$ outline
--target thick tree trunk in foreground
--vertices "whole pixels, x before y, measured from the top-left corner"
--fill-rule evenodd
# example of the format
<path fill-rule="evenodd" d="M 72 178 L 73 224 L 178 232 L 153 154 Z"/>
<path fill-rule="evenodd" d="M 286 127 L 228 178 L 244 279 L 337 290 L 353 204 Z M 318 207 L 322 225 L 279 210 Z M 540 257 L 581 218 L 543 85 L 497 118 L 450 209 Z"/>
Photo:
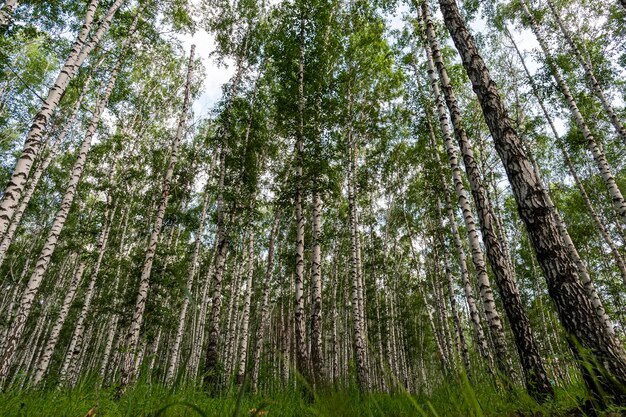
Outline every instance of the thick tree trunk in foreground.
<path fill-rule="evenodd" d="M 621 403 L 626 403 L 624 389 L 626 382 L 626 356 L 622 347 L 616 344 L 604 326 L 598 322 L 592 305 L 578 276 L 578 271 L 560 234 L 558 222 L 538 175 L 524 151 L 521 141 L 512 126 L 497 87 L 477 49 L 476 44 L 460 14 L 454 0 L 439 0 L 446 25 L 459 52 L 480 104 L 494 140 L 496 149 L 503 163 L 517 203 L 520 216 L 524 223 L 547 281 L 549 294 L 553 298 L 562 324 L 571 337 L 570 346 L 580 364 L 582 373 L 589 389 L 602 399 L 602 391 Z M 592 361 L 593 370 L 586 368 L 585 360 Z"/>
<path fill-rule="evenodd" d="M 0 266 L 2 266 L 4 260 L 8 249 L 12 242 L 23 215 L 27 208 L 39 182 L 42 176 L 47 170 L 56 155 L 59 145 L 62 143 L 74 124 L 86 93 L 91 86 L 91 73 L 90 73 L 77 100 L 74 105 L 68 118 L 64 121 L 65 125 L 61 132 L 47 146 L 47 153 L 43 159 L 39 161 L 35 171 L 29 179 L 26 191 L 20 200 L 19 205 L 12 217 L 9 227 L 3 238 L 0 234 Z"/>
<path fill-rule="evenodd" d="M 190 101 L 195 45 L 191 45 L 183 103 L 174 140 L 171 145 L 168 166 L 161 187 L 161 199 L 147 249 L 140 279 L 138 292 L 134 310 L 127 336 L 126 350 L 122 364 L 122 372 L 118 395 L 122 394 L 124 390 L 134 379 L 135 357 L 138 345 L 148 293 L 153 262 L 170 194 L 171 184 L 175 166 L 178 158 L 178 149 L 185 132 Z"/>

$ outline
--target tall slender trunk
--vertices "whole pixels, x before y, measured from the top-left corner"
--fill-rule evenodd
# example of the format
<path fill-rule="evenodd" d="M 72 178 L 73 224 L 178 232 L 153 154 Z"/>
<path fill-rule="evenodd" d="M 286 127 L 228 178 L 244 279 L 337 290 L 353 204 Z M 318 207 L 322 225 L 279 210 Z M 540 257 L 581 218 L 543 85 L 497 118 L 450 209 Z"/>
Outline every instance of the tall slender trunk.
<path fill-rule="evenodd" d="M 623 221 L 626 221 L 626 202 L 617 184 L 611 168 L 606 158 L 602 145 L 597 141 L 584 119 L 572 94 L 566 82 L 561 75 L 538 25 L 527 4 L 526 0 L 520 0 L 520 4 L 526 16 L 530 19 L 531 28 L 535 35 L 546 58 L 546 60 L 552 75 L 556 82 L 568 105 L 576 123 L 582 134 L 592 155 L 603 180 L 608 190 L 616 210 L 621 217 Z"/>
<path fill-rule="evenodd" d="M 21 222 L 22 217 L 27 208 L 30 201 L 42 176 L 47 170 L 56 155 L 59 145 L 62 143 L 74 124 L 86 93 L 91 86 L 91 72 L 77 100 L 74 105 L 70 114 L 65 123 L 64 127 L 57 137 L 50 141 L 47 147 L 47 154 L 39 162 L 33 174 L 29 179 L 26 191 L 20 200 L 19 205 L 12 217 L 9 227 L 3 238 L 0 233 L 0 266 L 3 264 L 7 251 L 13 240 L 15 233 Z"/>
<path fill-rule="evenodd" d="M 596 96 L 600 102 L 616 132 L 624 143 L 626 143 L 626 130 L 611 104 L 605 95 L 603 90 L 597 79 L 591 66 L 583 56 L 575 43 L 571 33 L 567 28 L 554 4 L 551 0 L 546 1 L 559 27 L 571 50 L 576 58 L 582 66 L 589 83 L 592 91 Z"/>
<path fill-rule="evenodd" d="M 100 0 L 91 0 L 86 10 L 85 19 L 68 57 L 60 71 L 43 104 L 33 121 L 26 138 L 22 152 L 16 163 L 3 195 L 0 201 L 0 241 L 4 238 L 10 222 L 22 196 L 27 179 L 34 161 L 37 157 L 43 144 L 42 136 L 50 118 L 55 111 L 69 84 L 88 55 L 100 41 L 109 28 L 111 21 L 117 10 L 122 4 L 124 0 L 117 0 L 112 4 L 95 32 L 89 37 L 93 24 L 93 19 Z M 4 377 L 4 364 L 0 368 L 0 378 Z"/>
<path fill-rule="evenodd" d="M 517 203 L 520 216 L 524 223 L 547 281 L 549 294 L 553 298 L 563 326 L 570 336 L 570 346 L 579 362 L 581 371 L 589 390 L 602 399 L 602 391 L 615 397 L 618 402 L 625 403 L 626 399 L 623 388 L 626 384 L 626 357 L 623 347 L 619 346 L 596 318 L 594 309 L 578 276 L 578 270 L 560 234 L 558 222 L 546 192 L 542 187 L 540 178 L 524 150 L 520 139 L 512 126 L 496 85 L 492 78 L 462 17 L 454 0 L 439 0 L 445 23 L 460 54 L 465 68 L 480 103 L 495 144 L 496 149 L 503 163 Z M 592 360 L 595 369 L 590 369 L 584 364 L 585 359 Z"/>
<path fill-rule="evenodd" d="M 95 291 L 95 286 L 100 270 L 106 249 L 113 220 L 115 216 L 116 208 L 111 206 L 105 215 L 105 220 L 96 246 L 97 256 L 96 262 L 92 272 L 89 284 L 84 296 L 84 302 L 78 317 L 68 350 L 68 352 L 64 360 L 60 378 L 63 383 L 67 374 L 71 375 L 78 357 L 81 353 L 85 329 L 85 323 Z M 112 164 L 109 179 L 109 184 L 113 181 L 115 169 L 115 164 Z M 110 197 L 107 204 L 111 205 Z"/>
<path fill-rule="evenodd" d="M 482 234 L 490 264 L 495 276 L 514 337 L 524 374 L 527 389 L 531 395 L 541 400 L 554 394 L 549 380 L 531 328 L 530 323 L 521 299 L 514 274 L 510 268 L 498 238 L 493 211 L 485 193 L 485 188 L 464 128 L 459 107 L 448 79 L 444 63 L 436 39 L 432 20 L 426 2 L 422 2 L 422 10 L 426 23 L 427 34 L 444 92 L 444 96 L 449 109 L 456 137 L 462 153 L 465 167 L 480 221 Z M 501 363 L 501 369 L 513 372 L 510 367 Z"/>
<path fill-rule="evenodd" d="M 167 170 L 163 179 L 161 187 L 161 198 L 148 245 L 142 269 L 134 311 L 128 332 L 126 346 L 127 350 L 122 365 L 122 372 L 118 395 L 122 394 L 125 389 L 134 379 L 135 357 L 142 325 L 144 312 L 147 299 L 153 262 L 169 198 L 174 170 L 178 157 L 178 150 L 180 143 L 183 138 L 187 122 L 191 91 L 195 45 L 192 45 L 190 51 L 184 97 L 176 133 L 171 145 Z"/>
<path fill-rule="evenodd" d="M 189 306 L 193 283 L 196 275 L 198 264 L 198 260 L 206 218 L 207 206 L 208 206 L 210 193 L 208 191 L 208 187 L 206 187 L 202 207 L 200 221 L 196 234 L 190 270 L 188 276 L 184 298 L 179 315 L 179 319 L 173 346 L 172 345 L 168 369 L 165 379 L 166 385 L 171 385 L 174 379 L 178 363 L 180 350 L 186 321 L 187 311 Z"/>
<path fill-rule="evenodd" d="M 321 265 L 321 208 L 322 204 L 319 190 L 313 191 L 313 214 L 312 231 L 313 233 L 311 275 L 311 322 L 310 329 L 311 359 L 312 375 L 315 385 L 321 384 L 324 376 L 324 359 L 322 351 L 322 288 Z"/>
<path fill-rule="evenodd" d="M 56 215 L 52 226 L 47 236 L 46 241 L 39 256 L 33 273 L 22 296 L 19 311 L 11 326 L 4 352 L 0 365 L 0 381 L 5 379 L 13 357 L 15 350 L 23 332 L 35 298 L 48 267 L 52 256 L 56 248 L 66 220 L 75 197 L 77 188 L 83 172 L 94 134 L 115 85 L 123 61 L 120 57 L 111 74 L 103 96 L 99 99 L 82 143 L 79 149 L 77 158 L 72 169 L 69 181 L 59 209 Z M 131 34 L 137 22 L 136 18 L 131 27 Z"/>
<path fill-rule="evenodd" d="M 616 248 L 615 243 L 609 235 L 607 230 L 594 208 L 583 184 L 579 177 L 564 143 L 557 130 L 552 119 L 545 106 L 523 57 L 509 31 L 505 27 L 505 33 L 512 43 L 527 76 L 533 93 L 551 130 L 556 141 L 557 146 L 561 152 L 564 160 L 584 201 L 585 205 L 605 242 L 609 247 L 620 272 L 624 283 L 626 283 L 626 265 L 623 258 Z M 601 300 L 597 292 L 594 284 L 585 265 L 582 261 L 574 244 L 562 220 L 558 215 L 558 211 L 555 210 L 555 214 L 559 223 L 559 231 L 569 251 L 577 266 L 579 272 L 579 276 L 587 292 L 599 320 L 607 327 L 607 331 L 614 336 L 614 331 L 613 326 L 604 308 Z M 543 187 L 549 197 L 548 189 L 544 185 Z M 550 200 L 549 203 L 554 206 Z"/>
<path fill-rule="evenodd" d="M 439 72 L 439 78 L 445 90 L 449 83 L 445 66 L 435 39 L 430 32 L 431 24 L 430 17 L 425 11 L 424 16 L 429 43 L 425 45 L 429 76 L 433 92 L 435 96 L 436 104 L 440 125 L 449 162 L 452 173 L 454 187 L 456 192 L 459 206 L 462 211 L 470 245 L 472 261 L 475 267 L 479 289 L 486 317 L 494 344 L 498 368 L 507 375 L 510 367 L 503 328 L 501 319 L 496 307 L 494 296 L 487 270 L 483 252 L 480 243 L 478 232 L 470 204 L 469 197 L 465 188 L 459 164 L 457 152 L 454 146 L 445 106 L 440 92 L 433 59 L 437 60 Z M 478 310 L 471 316 L 478 330 L 480 323 Z M 483 350 L 483 356 L 489 352 L 486 343 L 482 343 L 479 338 L 480 349 Z M 466 295 L 471 288 L 468 278 L 464 284 Z M 453 94 L 452 90 L 448 88 L 449 94 Z M 457 243 L 457 250 L 461 247 Z M 437 158 L 439 153 L 435 152 Z"/>
<path fill-rule="evenodd" d="M 347 133 L 348 149 L 348 166 L 347 173 L 349 214 L 351 267 L 350 270 L 352 286 L 352 299 L 354 344 L 357 376 L 359 388 L 363 393 L 369 391 L 369 383 L 366 352 L 367 348 L 367 344 L 364 332 L 362 305 L 359 301 L 361 296 L 360 289 L 360 279 L 359 274 L 360 270 L 359 243 L 358 245 L 359 236 L 357 215 L 355 182 L 356 172 L 356 145 L 351 126 L 350 126 Z"/>
<path fill-rule="evenodd" d="M 38 385 L 42 380 L 48 368 L 53 353 L 59 338 L 61 330 L 69 313 L 69 310 L 79 285 L 82 279 L 86 264 L 85 261 L 80 261 L 74 273 L 74 276 L 67 291 L 63 302 L 55 323 L 48 338 L 47 342 L 33 379 L 33 385 Z"/>
<path fill-rule="evenodd" d="M 254 229 L 251 222 L 248 240 L 247 276 L 242 315 L 242 323 L 239 335 L 239 346 L 237 372 L 237 377 L 236 381 L 238 385 L 243 385 L 246 373 L 246 368 L 248 352 L 249 338 L 249 328 L 250 318 L 251 300 L 254 271 Z"/>
<path fill-rule="evenodd" d="M 253 356 L 253 366 L 251 378 L 251 388 L 252 392 L 257 392 L 258 386 L 258 378 L 260 367 L 260 359 L 263 348 L 265 335 L 268 329 L 269 302 L 272 276 L 274 267 L 274 248 L 280 222 L 280 211 L 275 207 L 275 215 L 269 239 L 265 278 L 263 285 L 262 300 L 259 314 L 258 323 L 255 336 L 255 348 Z"/>
<path fill-rule="evenodd" d="M 296 193 L 295 197 L 296 239 L 295 274 L 295 329 L 296 351 L 296 365 L 299 372 L 304 378 L 309 379 L 309 361 L 305 338 L 306 329 L 305 320 L 304 275 L 304 241 L 303 186 L 303 156 L 304 134 L 304 92 L 305 22 L 303 13 L 301 10 L 299 36 L 298 103 L 298 128 L 296 140 L 296 164 L 295 171 Z"/>

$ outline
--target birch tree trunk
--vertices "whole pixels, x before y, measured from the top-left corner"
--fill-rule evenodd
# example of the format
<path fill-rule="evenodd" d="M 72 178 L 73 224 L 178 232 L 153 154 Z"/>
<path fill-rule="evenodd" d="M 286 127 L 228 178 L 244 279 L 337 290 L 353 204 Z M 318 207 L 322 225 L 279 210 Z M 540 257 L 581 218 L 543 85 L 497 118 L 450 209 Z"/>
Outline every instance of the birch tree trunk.
<path fill-rule="evenodd" d="M 48 234 L 43 248 L 39 256 L 33 273 L 22 296 L 18 313 L 11 326 L 0 365 L 0 382 L 5 379 L 18 343 L 21 337 L 34 300 L 58 243 L 58 241 L 76 194 L 76 190 L 81 179 L 94 134 L 117 79 L 123 60 L 120 59 L 113 70 L 104 93 L 97 103 L 88 128 L 78 152 L 78 157 L 75 162 L 71 172 L 69 181 L 59 209 L 56 215 L 52 226 Z"/>
<path fill-rule="evenodd" d="M 322 287 L 321 264 L 321 215 L 322 203 L 320 194 L 318 190 L 314 190 L 312 200 L 313 200 L 312 243 L 311 285 L 311 316 L 310 333 L 312 378 L 316 386 L 322 383 L 324 376 L 324 357 L 322 351 Z"/>
<path fill-rule="evenodd" d="M 248 240 L 247 280 L 244 296 L 244 301 L 242 315 L 242 326 L 239 335 L 239 348 L 238 357 L 237 376 L 236 381 L 238 385 L 243 385 L 246 372 L 246 368 L 249 339 L 249 328 L 250 318 L 251 300 L 254 271 L 254 229 L 251 223 Z"/>
<path fill-rule="evenodd" d="M 74 299 L 75 294 L 82 279 L 86 264 L 85 261 L 80 261 L 77 267 L 73 278 L 67 291 L 62 305 L 53 328 L 49 336 L 41 358 L 38 364 L 33 380 L 33 385 L 39 385 L 41 382 L 48 368 L 53 353 L 59 338 L 60 333 L 63 326 L 68 315 L 70 307 Z"/>
<path fill-rule="evenodd" d="M 510 270 L 509 265 L 498 238 L 493 211 L 485 193 L 485 188 L 464 128 L 459 107 L 448 79 L 447 74 L 435 35 L 434 28 L 426 2 L 422 2 L 422 10 L 426 23 L 427 34 L 444 92 L 444 96 L 449 109 L 456 137 L 463 156 L 464 163 L 480 222 L 483 239 L 487 251 L 487 255 L 498 285 L 508 319 L 512 330 L 524 373 L 526 387 L 530 394 L 539 400 L 543 400 L 553 395 L 553 390 L 549 380 L 531 328 L 530 323 L 521 299 L 513 271 Z M 502 371 L 514 372 L 509 366 L 504 364 L 499 360 Z M 505 350 L 502 345 L 501 350 Z"/>
<path fill-rule="evenodd" d="M 557 130 L 552 119 L 545 106 L 523 57 L 509 31 L 505 27 L 505 33 L 514 47 L 527 76 L 533 93 L 551 130 L 568 169 L 582 197 L 586 207 L 601 235 L 610 250 L 622 277 L 622 281 L 626 284 L 626 265 L 613 240 L 609 235 L 606 227 L 600 219 L 582 182 L 579 177 L 564 143 Z M 581 259 L 575 246 L 557 210 L 554 211 L 559 223 L 559 231 L 577 266 L 581 280 L 590 299 L 599 320 L 603 323 L 611 335 L 615 335 L 612 323 L 604 308 L 587 268 Z M 544 185 L 543 186 L 549 199 L 548 188 Z M 550 198 L 550 205 L 554 206 Z M 535 167 L 536 172 L 540 171 Z"/>
<path fill-rule="evenodd" d="M 258 378 L 260 367 L 260 360 L 263 349 L 264 341 L 264 337 L 268 329 L 269 302 L 272 278 L 274 266 L 274 248 L 280 222 L 280 211 L 275 207 L 275 216 L 270 235 L 268 246 L 267 264 L 265 278 L 263 286 L 262 300 L 259 315 L 259 320 L 254 340 L 256 344 L 253 356 L 253 366 L 250 385 L 253 393 L 256 393 L 258 388 Z"/>
<path fill-rule="evenodd" d="M 466 260 L 466 256 L 461 239 L 452 205 L 448 184 L 442 171 L 440 171 L 440 181 L 443 192 L 447 216 L 452 233 L 459 264 L 464 293 L 474 330 L 479 353 L 487 360 L 487 366 L 491 368 L 493 359 L 482 326 L 479 311 L 475 301 L 474 292 L 469 276 Z M 462 180 L 456 152 L 453 146 L 447 117 L 441 98 L 436 80 L 434 80 L 433 88 L 441 122 L 441 127 L 449 154 L 449 159 L 459 203 L 466 219 L 466 212 L 470 217 L 466 225 L 469 237 L 472 230 L 470 241 L 478 238 L 473 217 L 465 189 Z M 441 166 L 441 162 L 432 125 L 427 119 L 431 145 L 437 166 Z M 429 74 L 434 75 L 434 66 L 429 58 Z M 490 292 L 492 303 L 494 293 Z M 487 285 L 491 286 L 487 278 Z M 473 250 L 476 245 L 471 245 Z M 480 250 L 479 241 L 477 246 Z M 494 313 L 498 314 L 496 309 Z"/>
<path fill-rule="evenodd" d="M 94 34 L 89 39 L 88 36 L 92 29 L 94 16 L 100 0 L 91 0 L 87 8 L 82 27 L 69 55 L 50 90 L 41 108 L 35 117 L 26 138 L 22 152 L 16 163 L 3 195 L 0 201 L 0 240 L 4 239 L 6 231 L 20 200 L 33 163 L 42 148 L 42 135 L 50 118 L 56 109 L 69 83 L 74 77 L 82 64 L 93 48 L 97 46 L 109 27 L 112 19 L 124 0 L 117 0 L 111 5 Z M 0 379 L 4 373 L 4 365 L 0 365 Z"/>
<path fill-rule="evenodd" d="M 168 166 L 161 187 L 161 198 L 148 245 L 142 269 L 134 311 L 127 337 L 126 346 L 127 350 L 122 364 L 120 385 L 118 389 L 118 395 L 122 394 L 127 386 L 134 381 L 135 356 L 139 341 L 140 333 L 143 321 L 143 315 L 147 299 L 153 262 L 169 198 L 173 174 L 178 157 L 178 149 L 185 132 L 191 96 L 191 87 L 193 71 L 193 64 L 195 45 L 191 45 L 184 97 L 176 133 L 171 145 Z"/>
<path fill-rule="evenodd" d="M 90 74 L 76 102 L 73 107 L 70 115 L 65 122 L 65 126 L 58 136 L 48 145 L 47 153 L 38 165 L 28 182 L 28 187 L 24 195 L 20 200 L 19 205 L 11 219 L 9 227 L 4 237 L 0 234 L 0 266 L 2 266 L 7 251 L 13 240 L 15 233 L 21 222 L 22 217 L 27 208 L 34 193 L 41 177 L 47 170 L 50 164 L 56 155 L 59 145 L 62 143 L 74 124 L 86 93 L 91 86 L 91 74 Z"/>
<path fill-rule="evenodd" d="M 589 83 L 592 91 L 596 96 L 600 102 L 616 132 L 624 143 L 626 143 L 626 130 L 611 104 L 605 95 L 603 90 L 595 75 L 593 70 L 589 63 L 585 60 L 576 44 L 575 43 L 569 30 L 568 30 L 560 16 L 560 14 L 551 0 L 546 1 L 562 33 L 575 57 L 582 66 Z"/>
<path fill-rule="evenodd" d="M 429 69 L 428 71 L 432 89 L 435 97 L 440 126 L 453 178 L 454 187 L 457 195 L 459 207 L 462 211 L 470 246 L 472 259 L 476 272 L 479 289 L 485 313 L 494 343 L 496 358 L 499 369 L 507 374 L 510 366 L 507 353 L 502 322 L 496 307 L 494 296 L 487 270 L 486 265 L 468 195 L 464 185 L 459 164 L 457 152 L 454 146 L 447 115 L 439 88 L 436 72 L 434 58 L 438 63 L 439 77 L 445 91 L 449 82 L 446 69 L 434 36 L 431 32 L 432 24 L 427 10 L 423 14 L 429 43 L 425 45 L 426 55 Z M 476 327 L 480 325 L 478 310 L 476 310 L 476 315 L 471 315 Z M 485 349 L 483 355 L 488 352 L 486 341 L 483 345 L 478 337 L 481 349 Z M 464 284 L 466 295 L 471 288 L 468 281 Z M 450 223 L 455 225 L 454 221 Z M 447 89 L 452 93 L 451 89 Z"/>
<path fill-rule="evenodd" d="M 523 150 L 522 144 L 512 125 L 497 88 L 477 48 L 474 40 L 460 14 L 454 0 L 439 0 L 445 23 L 459 52 L 482 108 L 485 119 L 493 137 L 496 149 L 503 163 L 517 203 L 520 216 L 523 220 L 548 284 L 548 292 L 554 301 L 562 324 L 571 337 L 570 346 L 579 362 L 582 374 L 589 390 L 602 399 L 601 391 L 613 396 L 621 403 L 626 402 L 623 387 L 626 383 L 626 356 L 622 347 L 617 344 L 607 331 L 605 326 L 599 324 L 592 305 L 578 277 L 578 270 L 559 232 L 558 221 L 537 173 Z M 584 358 L 594 360 L 595 369 L 585 368 Z M 589 350 L 584 354 L 582 349 Z"/>
<path fill-rule="evenodd" d="M 347 135 L 349 152 L 348 161 L 348 173 L 347 171 L 348 189 L 349 219 L 351 250 L 351 267 L 350 271 L 352 284 L 352 297 L 353 325 L 355 356 L 357 375 L 357 381 L 361 392 L 367 392 L 369 389 L 369 382 L 367 364 L 367 354 L 366 356 L 367 345 L 364 333 L 363 314 L 359 300 L 360 296 L 360 280 L 359 275 L 360 269 L 359 244 L 358 246 L 359 235 L 357 219 L 356 194 L 355 190 L 356 162 L 355 139 L 350 125 Z"/>
<path fill-rule="evenodd" d="M 165 380 L 167 386 L 171 386 L 175 376 L 176 370 L 178 366 L 179 355 L 186 321 L 187 311 L 189 306 L 193 283 L 197 271 L 199 255 L 203 232 L 206 220 L 206 213 L 210 194 L 206 188 L 203 201 L 201 214 L 200 223 L 196 232 L 196 238 L 194 244 L 194 249 L 189 273 L 186 285 L 186 290 L 179 317 L 178 325 L 175 336 L 174 344 L 171 349 L 171 354 L 168 368 Z"/>
<path fill-rule="evenodd" d="M 303 12 L 300 10 L 299 48 L 298 91 L 298 112 L 299 122 L 298 126 L 295 151 L 296 155 L 295 180 L 296 187 L 295 196 L 296 244 L 295 267 L 295 327 L 296 361 L 297 370 L 307 381 L 310 377 L 308 352 L 305 337 L 306 330 L 305 319 L 304 278 L 304 232 L 303 195 L 303 155 L 304 133 L 304 88 L 305 24 Z"/>
<path fill-rule="evenodd" d="M 567 103 L 579 129 L 580 129 L 597 166 L 599 172 L 608 190 L 616 210 L 621 217 L 623 221 L 626 221 L 626 202 L 616 182 L 611 168 L 606 158 L 602 145 L 598 142 L 585 121 L 571 92 L 566 82 L 560 74 L 537 22 L 530 10 L 525 0 L 520 0 L 520 4 L 525 14 L 528 18 L 531 24 L 531 28 L 534 33 L 545 56 L 551 73 L 557 84 Z"/>

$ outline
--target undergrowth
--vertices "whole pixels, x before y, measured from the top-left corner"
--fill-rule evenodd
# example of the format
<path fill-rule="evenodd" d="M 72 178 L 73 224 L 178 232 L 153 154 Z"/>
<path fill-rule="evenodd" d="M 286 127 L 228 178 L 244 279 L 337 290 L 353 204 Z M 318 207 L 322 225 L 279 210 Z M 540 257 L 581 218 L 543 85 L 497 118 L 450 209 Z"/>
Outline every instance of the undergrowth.
<path fill-rule="evenodd" d="M 327 389 L 316 392 L 313 397 L 302 394 L 302 390 L 293 388 L 277 389 L 270 395 L 242 395 L 234 389 L 217 397 L 211 397 L 199 388 L 189 388 L 169 389 L 164 386 L 141 381 L 127 391 L 121 399 L 116 400 L 114 387 L 97 389 L 94 380 L 84 381 L 73 389 L 10 390 L 0 395 L 0 416 L 54 417 L 58 416 L 81 417 L 91 412 L 99 417 L 144 416 L 148 417 L 185 416 L 269 416 L 335 416 L 339 417 L 364 416 L 368 417 L 389 416 L 451 417 L 462 416 L 480 417 L 501 416 L 586 416 L 581 407 L 584 402 L 584 388 L 578 384 L 567 389 L 557 389 L 555 398 L 540 406 L 520 389 L 506 392 L 499 392 L 490 384 L 470 383 L 464 378 L 439 387 L 427 395 L 410 395 L 404 392 L 392 394 L 374 393 L 362 395 L 355 386 L 338 389 Z M 600 415 L 623 415 L 615 410 Z"/>

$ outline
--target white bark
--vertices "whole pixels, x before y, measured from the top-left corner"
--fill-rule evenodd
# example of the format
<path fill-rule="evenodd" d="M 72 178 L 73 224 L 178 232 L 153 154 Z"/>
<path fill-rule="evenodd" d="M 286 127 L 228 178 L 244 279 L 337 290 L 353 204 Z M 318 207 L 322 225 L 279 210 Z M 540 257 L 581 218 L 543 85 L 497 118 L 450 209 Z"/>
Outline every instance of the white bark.
<path fill-rule="evenodd" d="M 616 182 L 611 168 L 606 158 L 602 145 L 598 142 L 585 121 L 571 92 L 566 82 L 560 74 L 539 27 L 525 0 L 520 0 L 520 4 L 526 15 L 530 21 L 532 29 L 546 58 L 548 64 L 552 75 L 556 82 L 568 105 L 576 123 L 587 143 L 588 148 L 591 153 L 603 180 L 608 190 L 616 210 L 624 222 L 626 222 L 626 202 Z"/>
<path fill-rule="evenodd" d="M 74 77 L 87 56 L 100 41 L 109 28 L 112 18 L 124 0 L 116 0 L 110 7 L 95 33 L 89 39 L 88 36 L 92 29 L 94 15 L 98 6 L 99 0 L 91 0 L 86 10 L 86 15 L 78 36 L 69 55 L 49 92 L 47 97 L 35 118 L 26 138 L 22 153 L 17 161 L 0 203 L 0 239 L 3 239 L 8 228 L 9 223 L 18 205 L 33 163 L 42 148 L 42 135 L 50 118 L 56 109 L 69 83 Z M 0 378 L 4 378 L 5 367 L 4 362 L 0 367 Z"/>
<path fill-rule="evenodd" d="M 121 59 L 113 70 L 103 96 L 97 103 L 83 141 L 78 152 L 78 157 L 73 166 L 68 184 L 59 209 L 47 237 L 43 248 L 39 256 L 33 273 L 30 278 L 21 300 L 19 311 L 11 326 L 0 367 L 0 381 L 5 378 L 13 358 L 14 352 L 23 332 L 35 298 L 56 247 L 74 199 L 86 162 L 88 153 L 91 147 L 91 143 L 102 114 L 114 87 L 121 64 Z"/>
<path fill-rule="evenodd" d="M 194 244 L 194 249 L 189 273 L 186 285 L 186 290 L 183 302 L 179 316 L 179 321 L 175 336 L 174 344 L 171 349 L 171 356 L 165 380 L 166 385 L 172 385 L 178 365 L 178 360 L 186 319 L 194 279 L 196 275 L 198 264 L 198 259 L 206 217 L 207 208 L 210 194 L 207 189 L 205 192 L 201 213 L 200 223 L 196 232 L 196 238 Z"/>
<path fill-rule="evenodd" d="M 249 330 L 250 318 L 251 300 L 254 271 L 254 231 L 251 223 L 250 227 L 248 247 L 247 276 L 242 315 L 242 325 L 239 334 L 239 348 L 237 374 L 237 384 L 243 384 L 246 372 L 246 368 L 249 340 Z"/>
<path fill-rule="evenodd" d="M 171 145 L 168 167 L 161 186 L 161 199 L 147 249 L 142 270 L 134 311 L 127 337 L 127 351 L 123 360 L 121 384 L 118 391 L 121 395 L 126 387 L 134 380 L 135 356 L 139 341 L 140 332 L 143 321 L 143 315 L 147 299 L 154 256 L 161 231 L 169 197 L 174 169 L 178 158 L 178 148 L 183 137 L 187 121 L 190 100 L 191 82 L 195 45 L 192 45 L 189 60 L 183 105 L 174 140 Z"/>
<path fill-rule="evenodd" d="M 48 368 L 53 353 L 59 338 L 61 330 L 69 313 L 69 310 L 79 285 L 82 279 L 86 265 L 85 261 L 81 261 L 77 267 L 73 278 L 67 291 L 62 305 L 54 325 L 49 336 L 44 350 L 33 379 L 33 385 L 38 385 L 42 380 Z"/>

